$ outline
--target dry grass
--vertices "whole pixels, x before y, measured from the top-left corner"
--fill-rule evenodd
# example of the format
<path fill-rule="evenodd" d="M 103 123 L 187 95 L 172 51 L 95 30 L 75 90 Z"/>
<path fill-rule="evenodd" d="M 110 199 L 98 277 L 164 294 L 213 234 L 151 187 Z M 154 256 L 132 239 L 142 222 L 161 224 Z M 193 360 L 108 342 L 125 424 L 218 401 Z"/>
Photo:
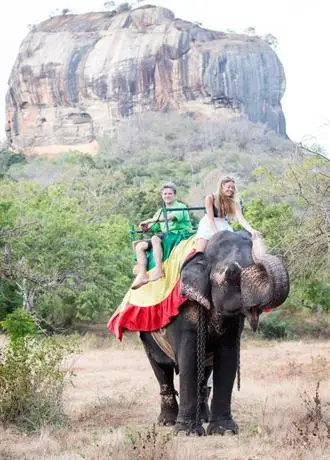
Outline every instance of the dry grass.
<path fill-rule="evenodd" d="M 324 460 L 330 458 L 330 404 L 329 397 L 330 375 L 330 342 L 267 342 L 247 339 L 243 342 L 241 359 L 242 387 L 240 394 L 235 390 L 233 398 L 233 413 L 240 426 L 240 434 L 236 436 L 194 438 L 188 437 L 173 437 L 171 429 L 155 427 L 154 423 L 158 415 L 159 403 L 158 386 L 142 348 L 133 336 L 122 344 L 95 338 L 90 334 L 81 340 L 81 354 L 75 357 L 75 372 L 74 385 L 66 390 L 66 407 L 70 420 L 68 427 L 51 430 L 45 428 L 37 435 L 25 436 L 11 428 L 6 429 L 0 428 L 0 459 L 76 460 L 80 459 L 115 460 L 145 459 L 161 460 L 202 459 L 241 460 L 261 460 L 290 458 L 290 460 Z"/>

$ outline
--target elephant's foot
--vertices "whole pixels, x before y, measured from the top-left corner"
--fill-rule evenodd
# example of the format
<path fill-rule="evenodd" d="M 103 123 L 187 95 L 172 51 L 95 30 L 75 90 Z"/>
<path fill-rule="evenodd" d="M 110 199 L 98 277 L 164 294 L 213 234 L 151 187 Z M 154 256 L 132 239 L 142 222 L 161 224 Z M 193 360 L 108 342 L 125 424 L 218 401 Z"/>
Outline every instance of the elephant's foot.
<path fill-rule="evenodd" d="M 158 418 L 158 424 L 165 426 L 171 426 L 175 425 L 177 417 L 178 411 L 178 406 L 176 398 L 177 393 L 174 388 L 171 388 L 167 385 L 162 385 L 160 394 L 161 396 L 161 412 Z"/>
<path fill-rule="evenodd" d="M 177 412 L 175 414 L 173 411 L 173 413 L 162 411 L 158 417 L 158 425 L 165 426 L 171 426 L 175 425 L 176 422 Z"/>
<path fill-rule="evenodd" d="M 207 429 L 207 435 L 212 435 L 219 434 L 223 435 L 227 432 L 229 432 L 233 434 L 238 434 L 238 426 L 236 422 L 230 417 L 228 418 L 218 419 L 218 420 L 210 422 Z"/>
<path fill-rule="evenodd" d="M 178 422 L 175 424 L 174 431 L 175 435 L 185 434 L 187 436 L 191 436 L 189 435 L 196 436 L 205 436 L 205 431 L 201 423 L 196 424 L 198 423 L 191 421 L 189 422 Z"/>

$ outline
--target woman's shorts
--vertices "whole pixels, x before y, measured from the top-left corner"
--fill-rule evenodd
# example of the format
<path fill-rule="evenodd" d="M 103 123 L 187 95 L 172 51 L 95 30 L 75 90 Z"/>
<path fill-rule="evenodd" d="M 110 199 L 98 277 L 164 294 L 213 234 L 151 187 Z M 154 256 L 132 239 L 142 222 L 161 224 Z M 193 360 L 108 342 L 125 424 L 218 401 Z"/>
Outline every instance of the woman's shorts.
<path fill-rule="evenodd" d="M 196 236 L 198 238 L 202 238 L 206 240 L 208 240 L 212 237 L 214 233 L 211 227 L 209 219 L 207 215 L 206 215 L 200 220 Z M 229 231 L 233 231 L 232 227 L 231 226 L 225 218 L 221 218 L 215 217 L 214 220 L 218 231 L 229 230 Z"/>

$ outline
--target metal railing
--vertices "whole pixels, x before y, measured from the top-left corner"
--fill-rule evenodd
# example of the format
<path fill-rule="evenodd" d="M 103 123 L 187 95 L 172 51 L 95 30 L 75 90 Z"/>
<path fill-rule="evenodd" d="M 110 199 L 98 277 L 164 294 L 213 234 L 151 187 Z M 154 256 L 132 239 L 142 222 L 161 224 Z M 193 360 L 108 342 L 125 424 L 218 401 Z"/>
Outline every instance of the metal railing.
<path fill-rule="evenodd" d="M 207 209 L 204 207 L 197 207 L 177 208 L 170 208 L 162 207 L 162 212 L 164 216 L 165 225 L 166 229 L 166 233 L 169 233 L 169 221 L 167 216 L 169 212 L 176 211 L 184 211 L 182 212 L 188 211 L 186 212 L 193 211 L 204 211 Z M 147 232 L 140 230 L 136 230 L 134 224 L 133 225 L 132 223 L 130 232 L 131 240 L 133 243 L 136 239 L 136 234 L 141 234 L 150 233 L 152 232 Z"/>

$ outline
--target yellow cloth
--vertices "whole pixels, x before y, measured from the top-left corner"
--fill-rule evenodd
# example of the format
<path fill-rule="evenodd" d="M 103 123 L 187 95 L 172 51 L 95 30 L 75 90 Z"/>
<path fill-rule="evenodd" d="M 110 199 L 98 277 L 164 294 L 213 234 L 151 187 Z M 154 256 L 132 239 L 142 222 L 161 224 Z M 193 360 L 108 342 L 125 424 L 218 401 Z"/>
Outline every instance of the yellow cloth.
<path fill-rule="evenodd" d="M 196 237 L 195 235 L 183 241 L 173 249 L 170 256 L 163 264 L 163 268 L 165 277 L 161 278 L 154 282 L 150 282 L 135 290 L 130 289 L 127 293 L 117 310 L 117 313 L 123 310 L 128 303 L 142 307 L 148 307 L 159 303 L 169 295 L 180 276 L 181 267 L 186 258 L 195 248 Z M 148 272 L 149 277 L 153 276 L 154 268 Z"/>

